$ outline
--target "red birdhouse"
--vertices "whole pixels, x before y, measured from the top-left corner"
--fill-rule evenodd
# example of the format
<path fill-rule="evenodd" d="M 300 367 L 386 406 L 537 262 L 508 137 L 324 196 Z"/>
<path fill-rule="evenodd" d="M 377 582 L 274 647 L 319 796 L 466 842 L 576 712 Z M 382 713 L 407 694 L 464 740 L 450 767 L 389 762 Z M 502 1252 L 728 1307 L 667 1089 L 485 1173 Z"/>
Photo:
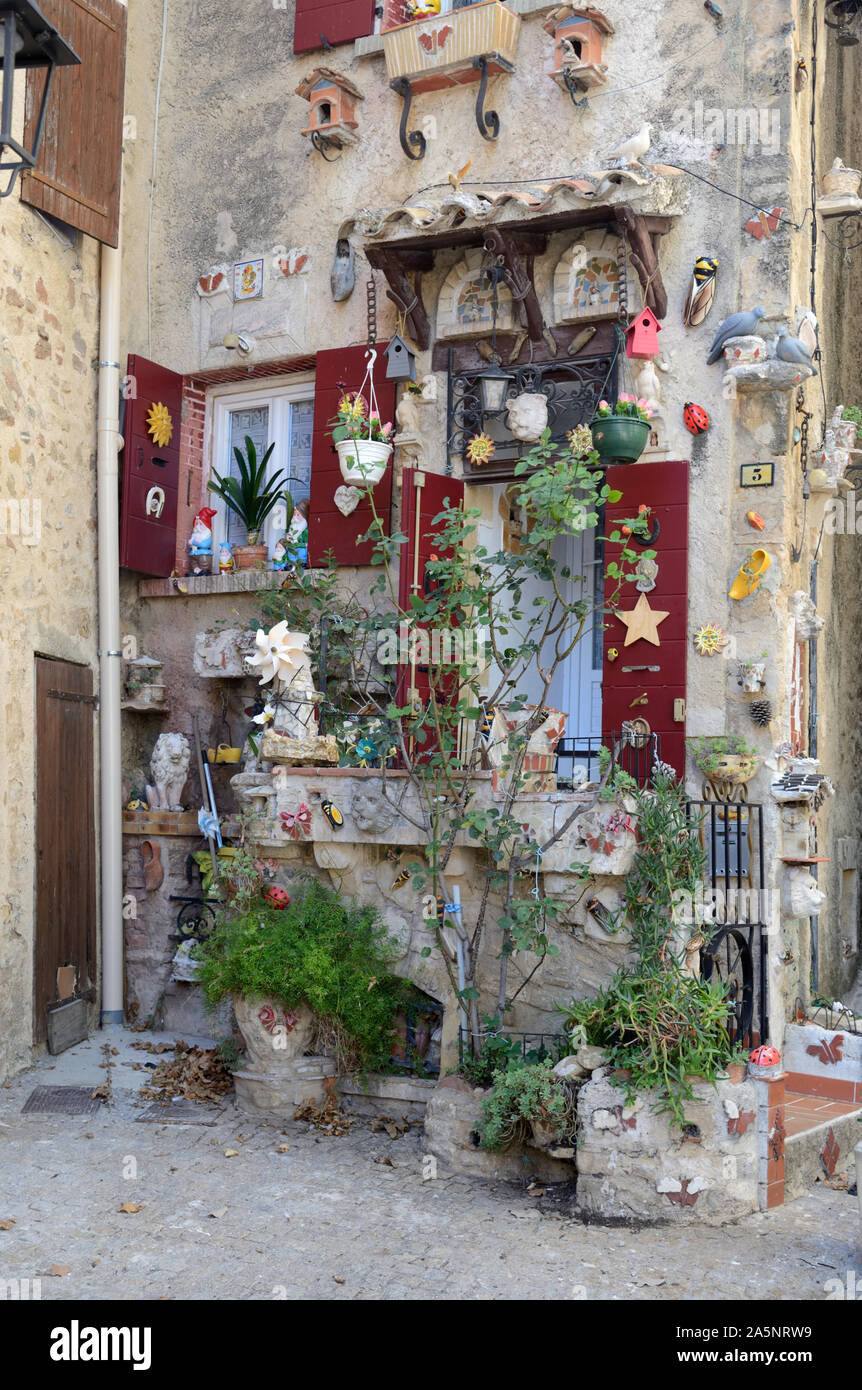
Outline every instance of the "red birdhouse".
<path fill-rule="evenodd" d="M 647 359 L 657 355 L 659 350 L 657 336 L 662 326 L 651 309 L 647 307 L 634 318 L 626 330 L 626 354 L 628 358 Z"/>

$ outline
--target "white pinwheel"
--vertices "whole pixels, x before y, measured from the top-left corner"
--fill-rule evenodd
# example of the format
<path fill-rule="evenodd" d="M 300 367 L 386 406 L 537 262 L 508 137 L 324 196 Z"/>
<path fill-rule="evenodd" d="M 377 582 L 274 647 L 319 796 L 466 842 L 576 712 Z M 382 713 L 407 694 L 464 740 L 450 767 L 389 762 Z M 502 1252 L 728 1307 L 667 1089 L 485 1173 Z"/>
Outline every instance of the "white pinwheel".
<path fill-rule="evenodd" d="M 257 668 L 261 672 L 260 685 L 277 678 L 286 683 L 306 664 L 308 651 L 308 634 L 289 632 L 287 622 L 283 621 L 275 625 L 268 633 L 259 628 L 255 640 L 256 653 L 247 659 L 249 666 Z"/>

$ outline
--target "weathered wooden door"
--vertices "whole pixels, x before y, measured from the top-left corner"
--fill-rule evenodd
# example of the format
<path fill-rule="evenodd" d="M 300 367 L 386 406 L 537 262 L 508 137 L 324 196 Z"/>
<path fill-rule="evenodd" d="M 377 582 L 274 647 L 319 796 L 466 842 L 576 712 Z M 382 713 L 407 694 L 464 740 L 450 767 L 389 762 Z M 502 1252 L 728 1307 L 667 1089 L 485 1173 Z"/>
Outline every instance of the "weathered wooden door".
<path fill-rule="evenodd" d="M 34 974 L 34 1041 L 47 1038 L 47 1008 L 62 998 L 81 997 L 95 981 L 96 870 L 95 865 L 93 748 L 94 703 L 91 669 L 62 661 L 36 657 L 36 920 Z"/>

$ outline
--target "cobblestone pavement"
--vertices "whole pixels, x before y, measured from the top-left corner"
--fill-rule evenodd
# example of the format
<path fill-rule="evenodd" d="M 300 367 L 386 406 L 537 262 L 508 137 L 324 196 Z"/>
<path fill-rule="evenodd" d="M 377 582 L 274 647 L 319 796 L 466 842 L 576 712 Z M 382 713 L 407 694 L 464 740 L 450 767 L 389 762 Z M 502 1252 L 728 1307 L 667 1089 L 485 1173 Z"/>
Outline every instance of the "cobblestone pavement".
<path fill-rule="evenodd" d="M 855 1198 L 819 1185 L 798 1203 L 721 1228 L 611 1228 L 583 1225 L 574 1217 L 567 1189 L 537 1199 L 518 1186 L 447 1176 L 423 1182 L 419 1132 L 393 1140 L 360 1121 L 346 1137 L 322 1137 L 302 1122 L 273 1127 L 216 1107 L 201 1107 L 215 1126 L 139 1124 L 141 1072 L 129 1070 L 131 1034 L 118 1034 L 113 1100 L 93 1117 L 21 1115 L 22 1105 L 36 1085 L 94 1084 L 100 1080 L 98 1038 L 58 1059 L 47 1059 L 0 1091 L 0 1223 L 15 1221 L 0 1233 L 0 1280 L 41 1278 L 41 1299 L 433 1299 L 824 1299 L 824 1282 L 855 1268 L 862 1283 L 862 1246 Z M 142 1210 L 126 1215 L 117 1209 L 130 1201 Z M 51 1266 L 68 1267 L 69 1273 L 48 1277 Z"/>

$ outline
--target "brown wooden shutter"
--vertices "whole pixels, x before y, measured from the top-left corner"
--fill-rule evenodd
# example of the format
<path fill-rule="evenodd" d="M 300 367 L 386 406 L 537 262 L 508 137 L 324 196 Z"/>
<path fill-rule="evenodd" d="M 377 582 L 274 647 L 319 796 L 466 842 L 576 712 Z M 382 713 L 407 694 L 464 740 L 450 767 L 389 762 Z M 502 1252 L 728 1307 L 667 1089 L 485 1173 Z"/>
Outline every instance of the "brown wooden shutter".
<path fill-rule="evenodd" d="M 640 638 L 625 648 L 627 629 L 612 613 L 607 614 L 603 651 L 602 719 L 604 743 L 609 744 L 613 732 L 620 733 L 624 721 L 642 717 L 660 737 L 662 760 L 674 767 L 681 779 L 685 773 L 685 723 L 674 720 L 674 701 L 686 697 L 688 592 L 688 461 L 670 461 L 608 467 L 606 478 L 609 487 L 622 493 L 620 501 L 606 506 L 605 534 L 618 530 L 620 520 L 637 516 L 640 503 L 651 506 L 650 523 L 659 522 L 658 538 L 648 545 L 632 544 L 632 550 L 655 549 L 659 570 L 655 588 L 645 595 L 650 608 L 667 611 L 670 615 L 658 625 L 659 647 Z M 634 608 L 640 596 L 633 583 L 624 584 L 618 606 L 626 612 Z M 616 581 L 606 574 L 605 585 L 606 601 L 616 589 Z M 614 662 L 607 661 L 607 651 L 615 647 L 620 653 Z M 618 559 L 620 547 L 610 546 L 607 559 Z M 631 705 L 644 694 L 647 698 L 647 705 Z M 657 672 L 642 668 L 658 667 Z"/>
<path fill-rule="evenodd" d="M 21 200 L 111 246 L 117 246 L 120 204 L 127 11 L 118 0 L 39 0 L 43 12 L 81 59 L 80 65 L 59 68 L 55 73 L 36 170 L 21 176 Z M 33 135 L 45 81 L 44 70 L 32 69 L 27 74 L 25 117 L 25 147 Z"/>
<path fill-rule="evenodd" d="M 325 48 L 323 40 L 332 45 L 342 44 L 372 33 L 374 28 L 374 0 L 296 0 L 296 11 L 294 35 L 294 52 L 299 54 Z"/>
<path fill-rule="evenodd" d="M 126 404 L 124 440 L 120 560 L 120 566 L 153 577 L 168 577 L 175 567 L 183 377 L 139 356 L 129 355 L 127 371 L 134 392 Z M 169 442 L 160 445 L 154 441 L 148 419 L 153 405 L 161 405 L 168 411 L 171 427 Z"/>
<path fill-rule="evenodd" d="M 316 356 L 316 366 L 310 492 L 309 538 L 309 564 L 320 564 L 331 549 L 339 565 L 367 565 L 372 563 L 373 543 L 367 542 L 357 545 L 357 537 L 365 535 L 373 519 L 371 505 L 364 500 L 347 518 L 337 509 L 334 499 L 335 490 L 344 483 L 332 438 L 330 422 L 337 413 L 339 399 L 344 390 L 358 391 L 362 384 L 366 369 L 365 346 L 358 345 L 320 351 Z M 381 421 L 394 421 L 396 383 L 385 378 L 385 343 L 378 343 L 375 377 L 375 389 Z M 393 466 L 391 460 L 383 478 L 374 490 L 374 505 L 389 535 Z"/>

